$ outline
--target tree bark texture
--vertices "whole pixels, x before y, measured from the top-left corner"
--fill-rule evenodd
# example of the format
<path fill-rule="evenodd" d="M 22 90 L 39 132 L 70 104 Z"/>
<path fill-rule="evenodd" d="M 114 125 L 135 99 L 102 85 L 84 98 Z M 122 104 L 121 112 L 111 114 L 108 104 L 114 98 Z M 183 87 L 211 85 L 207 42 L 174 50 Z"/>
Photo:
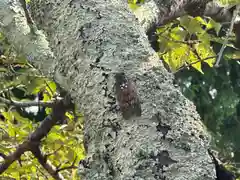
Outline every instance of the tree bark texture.
<path fill-rule="evenodd" d="M 165 70 L 157 55 L 150 46 L 144 29 L 129 9 L 125 0 L 87 0 L 83 1 L 71 0 L 66 1 L 58 0 L 31 0 L 31 14 L 38 28 L 46 36 L 49 43 L 43 43 L 46 50 L 42 52 L 26 49 L 30 42 L 37 44 L 38 39 L 34 41 L 29 40 L 23 41 L 27 36 L 19 37 L 27 28 L 16 31 L 10 31 L 9 29 L 18 29 L 12 24 L 17 24 L 12 15 L 18 16 L 18 12 L 6 7 L 19 7 L 19 2 L 12 0 L 6 0 L 0 2 L 0 20 L 7 19 L 1 28 L 12 43 L 28 57 L 35 57 L 29 59 L 34 65 L 40 68 L 43 73 L 56 81 L 69 92 L 81 111 L 84 112 L 85 120 L 84 138 L 87 156 L 79 169 L 81 179 L 94 180 L 110 179 L 123 180 L 134 179 L 138 180 L 145 179 L 151 180 L 155 179 L 180 180 L 213 180 L 215 172 L 207 153 L 207 149 L 210 141 L 209 136 L 197 113 L 194 104 L 186 99 L 172 82 L 173 76 Z M 141 117 L 136 117 L 129 120 L 124 120 L 116 105 L 116 98 L 114 86 L 115 82 L 114 75 L 122 71 L 136 84 L 141 103 L 142 111 Z M 167 16 L 166 12 L 171 8 L 171 4 L 163 0 L 158 2 L 164 5 L 159 11 L 159 18 Z M 4 2 L 12 2 L 12 4 L 5 4 L 5 10 L 1 8 Z M 35 52 L 40 53 L 42 58 L 37 57 Z M 171 1 L 174 5 L 182 1 Z M 52 53 L 48 52 L 50 46 Z M 44 49 L 38 46 L 34 48 Z M 23 12 L 20 7 L 19 11 Z"/>

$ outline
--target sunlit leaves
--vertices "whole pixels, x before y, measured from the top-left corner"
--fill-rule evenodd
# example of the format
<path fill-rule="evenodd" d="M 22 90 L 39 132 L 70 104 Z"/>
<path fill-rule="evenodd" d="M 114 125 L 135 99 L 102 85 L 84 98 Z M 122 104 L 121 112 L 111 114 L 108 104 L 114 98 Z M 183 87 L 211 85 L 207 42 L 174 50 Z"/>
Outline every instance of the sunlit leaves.
<path fill-rule="evenodd" d="M 193 18 L 188 16 L 184 16 L 180 18 L 180 25 L 182 26 L 191 34 L 203 33 L 205 31 L 202 28 L 201 23 L 197 20 L 200 18 Z"/>
<path fill-rule="evenodd" d="M 235 5 L 240 3 L 240 0 L 217 0 L 224 5 Z"/>
<path fill-rule="evenodd" d="M 214 42 L 223 43 L 224 40 L 213 35 L 208 33 L 209 30 L 214 30 L 217 36 L 223 26 L 210 18 L 184 16 L 177 19 L 179 20 L 172 22 L 157 29 L 159 51 L 158 52 L 159 56 L 168 64 L 170 69 L 175 72 L 183 68 L 193 67 L 200 72 L 203 73 L 201 66 L 203 62 L 207 63 L 211 67 L 213 67 L 217 57 L 215 53 L 212 49 L 210 43 L 214 41 Z M 138 7 L 139 0 L 129 0 L 128 2 L 131 9 L 134 10 Z M 229 4 L 235 3 L 238 1 L 228 1 Z M 230 42 L 227 46 L 233 46 Z"/>
<path fill-rule="evenodd" d="M 240 58 L 240 51 L 235 51 L 231 53 L 226 53 L 225 55 L 226 59 L 232 59 L 239 60 Z"/>
<path fill-rule="evenodd" d="M 133 11 L 139 7 L 138 4 L 138 3 L 142 3 L 145 1 L 143 0 L 128 0 L 128 2 L 129 8 L 133 10 Z"/>
<path fill-rule="evenodd" d="M 218 36 L 220 30 L 222 26 L 221 24 L 214 21 L 215 20 L 210 19 L 206 26 L 207 31 L 208 30 L 213 28 L 215 31 Z"/>
<path fill-rule="evenodd" d="M 29 81 L 27 83 L 27 88 L 26 86 L 27 92 L 33 93 L 31 94 L 36 94 L 46 87 L 46 79 L 44 78 L 39 77 L 35 77 L 33 78 L 29 78 Z"/>
<path fill-rule="evenodd" d="M 215 29 L 218 33 L 221 27 L 219 24 L 211 20 L 206 20 L 199 17 L 194 17 L 196 18 L 186 16 L 179 18 L 179 24 L 174 23 L 170 23 L 170 24 L 160 28 L 157 30 L 159 46 L 160 50 L 159 51 L 159 56 L 169 65 L 170 69 L 174 72 L 178 71 L 180 69 L 188 67 L 192 67 L 199 71 L 199 72 L 203 73 L 201 66 L 203 62 L 207 63 L 211 68 L 216 60 L 216 55 L 212 48 L 210 44 L 212 36 L 207 33 L 207 30 L 211 29 Z"/>
<path fill-rule="evenodd" d="M 69 166 L 74 162 L 76 167 L 80 159 L 84 158 L 85 154 L 84 149 L 82 142 L 83 137 L 81 125 L 82 121 L 80 118 L 76 123 L 70 119 L 73 119 L 72 115 L 68 113 L 68 115 L 70 122 L 67 124 L 62 125 L 54 126 L 46 138 L 42 141 L 41 146 L 41 150 L 46 154 L 48 154 L 48 159 L 54 166 L 58 166 L 61 168 Z M 0 152 L 4 152 L 6 154 L 14 151 L 16 147 L 28 137 L 28 136 L 38 125 L 26 119 L 19 120 L 21 116 L 15 112 L 3 112 L 4 118 L 5 116 L 5 121 L 0 121 L 0 137 L 1 139 Z M 7 177 L 10 177 L 18 179 L 27 179 L 31 177 L 30 179 L 39 179 L 44 173 L 44 176 L 48 176 L 46 172 L 42 168 L 30 153 L 26 153 L 21 156 L 22 164 L 23 166 L 20 167 L 19 163 L 15 162 L 10 167 L 3 175 Z M 61 172 L 64 176 L 73 179 L 76 175 L 75 170 L 70 169 Z M 18 124 L 13 123 L 14 118 L 18 120 Z M 40 175 L 38 171 L 42 171 Z M 18 169 L 18 171 L 15 170 Z"/>
<path fill-rule="evenodd" d="M 46 152 L 50 153 L 49 159 L 56 166 L 60 164 L 62 168 L 63 167 L 71 165 L 75 158 L 76 160 L 76 166 L 80 159 L 84 158 L 85 154 L 82 142 L 83 137 L 82 136 L 82 129 L 79 129 L 78 121 L 77 123 L 74 123 L 75 129 L 74 128 L 70 130 L 68 128 L 68 123 L 67 125 L 55 126 L 48 135 L 46 139 L 45 139 L 42 147 Z M 69 172 L 64 172 L 68 174 L 67 178 L 75 174 L 73 172 L 73 174 Z M 70 170 L 73 171 L 75 170 Z"/>
<path fill-rule="evenodd" d="M 196 44 L 195 47 L 196 50 L 198 55 L 200 56 L 203 61 L 207 63 L 210 67 L 213 67 L 213 63 L 215 62 L 216 55 L 211 46 L 209 45 L 211 44 L 200 43 L 198 44 Z"/>
<path fill-rule="evenodd" d="M 0 49 L 4 53 L 0 58 L 0 77 L 1 75 L 0 90 L 1 96 L 5 98 L 9 98 L 20 101 L 30 101 L 29 96 L 32 95 L 36 96 L 41 92 L 43 97 L 42 101 L 46 101 L 53 100 L 57 90 L 56 84 L 43 76 L 27 62 L 25 58 L 21 56 L 17 56 L 12 47 L 5 43 L 5 38 L 1 35 L 0 42 L 4 44 Z M 82 140 L 83 139 L 82 130 L 83 118 L 78 118 L 75 122 L 74 119 L 73 112 L 67 112 L 66 114 L 67 124 L 59 125 L 55 126 L 43 140 L 40 147 L 44 154 L 48 154 L 48 158 L 54 166 L 59 166 L 60 168 L 68 166 L 75 162 L 75 166 L 77 166 L 80 159 L 85 156 Z M 7 155 L 15 150 L 18 145 L 27 139 L 30 134 L 41 124 L 34 122 L 29 119 L 24 117 L 17 111 L 15 107 L 10 106 L 0 103 L 0 112 L 2 117 L 0 120 L 0 152 Z M 28 152 L 21 156 L 21 165 L 16 161 L 0 176 L 6 178 L 38 180 L 41 179 L 52 179 L 30 152 Z M 76 169 L 69 169 L 61 172 L 63 176 L 67 177 L 69 179 L 76 179 Z M 13 93 L 12 89 L 17 89 L 23 93 L 21 95 Z M 51 108 L 46 109 L 47 114 L 51 113 Z"/>
<path fill-rule="evenodd" d="M 46 85 L 46 90 L 48 93 L 49 94 L 54 95 L 54 94 L 56 91 L 56 84 L 52 81 L 46 81 L 47 87 Z"/>
<path fill-rule="evenodd" d="M 193 53 L 189 50 L 188 46 L 183 44 L 184 45 L 180 45 L 177 49 L 175 46 L 174 50 L 170 51 L 167 53 L 162 55 L 162 56 L 167 64 L 171 67 L 173 71 L 175 71 L 179 68 L 186 62 L 189 60 L 187 59 L 191 57 L 189 56 L 193 56 Z"/>

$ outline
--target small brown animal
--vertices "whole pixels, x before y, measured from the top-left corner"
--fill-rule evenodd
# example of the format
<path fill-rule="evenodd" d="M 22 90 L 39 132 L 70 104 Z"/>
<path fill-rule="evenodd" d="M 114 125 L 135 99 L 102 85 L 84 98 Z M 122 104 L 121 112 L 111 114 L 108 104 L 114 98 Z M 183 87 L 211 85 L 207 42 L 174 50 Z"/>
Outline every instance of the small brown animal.
<path fill-rule="evenodd" d="M 116 91 L 117 101 L 120 107 L 121 112 L 124 119 L 128 119 L 133 116 L 141 116 L 141 111 L 142 113 L 140 101 L 138 96 L 136 87 L 135 83 L 126 77 L 125 73 L 121 72 L 122 73 L 116 73 L 115 77 L 116 83 Z"/>

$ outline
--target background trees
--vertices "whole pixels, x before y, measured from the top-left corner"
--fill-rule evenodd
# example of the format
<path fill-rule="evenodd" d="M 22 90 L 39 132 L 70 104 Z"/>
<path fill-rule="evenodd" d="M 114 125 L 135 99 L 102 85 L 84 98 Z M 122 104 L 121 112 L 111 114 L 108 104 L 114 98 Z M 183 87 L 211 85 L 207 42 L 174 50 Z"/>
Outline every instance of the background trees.
<path fill-rule="evenodd" d="M 25 140 L 29 133 L 40 127 L 36 117 L 24 117 L 25 112 L 15 106 L 11 99 L 18 100 L 39 98 L 45 102 L 56 101 L 56 84 L 45 77 L 49 77 L 65 90 L 60 89 L 61 97 L 66 97 L 69 93 L 76 104 L 78 112 L 84 113 L 86 122 L 84 131 L 85 147 L 87 151 L 86 158 L 81 161 L 79 171 L 83 178 L 88 179 L 150 178 L 160 179 L 167 178 L 171 179 L 184 178 L 187 173 L 189 179 L 204 178 L 210 180 L 213 176 L 213 170 L 206 152 L 209 141 L 208 135 L 200 121 L 199 116 L 195 114 L 194 106 L 179 93 L 172 84 L 172 77 L 162 66 L 157 56 L 149 45 L 145 33 L 147 32 L 149 40 L 167 68 L 175 73 L 176 79 L 185 95 L 194 101 L 204 122 L 215 135 L 218 140 L 216 144 L 224 152 L 237 152 L 239 142 L 231 132 L 227 137 L 225 132 L 230 132 L 226 127 L 234 128 L 237 136 L 237 113 L 234 108 L 238 105 L 237 77 L 238 64 L 233 61 L 227 62 L 221 58 L 221 68 L 212 68 L 225 37 L 224 31 L 228 32 L 229 23 L 224 27 L 211 19 L 202 16 L 207 15 L 222 22 L 231 20 L 236 24 L 233 14 L 237 6 L 232 5 L 225 8 L 216 5 L 201 1 L 194 3 L 187 1 L 182 4 L 177 1 L 164 2 L 165 6 L 160 6 L 161 1 L 146 1 L 139 9 L 134 1 L 129 4 L 141 24 L 141 27 L 130 12 L 125 1 L 102 1 L 72 2 L 36 1 L 30 3 L 32 17 L 36 24 L 26 23 L 25 15 L 18 1 L 2 6 L 3 17 L 8 17 L 9 21 L 3 18 L 2 31 L 4 35 L 3 43 L 2 72 L 3 79 L 2 86 L 2 121 L 1 126 L 3 133 L 1 147 L 2 158 L 6 160 L 5 156 L 14 151 L 19 144 Z M 82 118 L 78 118 L 77 124 L 74 122 L 73 109 L 64 109 L 63 113 L 68 110 L 66 124 L 62 121 L 52 128 L 49 134 L 41 140 L 40 149 L 44 156 L 36 156 L 36 151 L 31 151 L 52 177 L 57 178 L 64 176 L 70 179 L 75 176 L 77 163 L 84 157 L 83 149 Z M 142 101 L 143 113 L 140 119 L 128 121 L 123 121 L 115 106 L 114 89 L 114 74 L 122 70 L 137 83 L 138 90 Z M 4 175 L 16 178 L 45 176 L 46 174 L 30 155 L 21 156 L 22 168 L 17 161 L 8 168 Z M 228 42 L 227 53 L 225 57 L 237 59 L 238 53 L 234 37 Z M 44 117 L 50 114 L 54 117 L 54 111 L 50 109 L 55 107 L 46 107 Z M 155 12 L 141 14 L 150 8 Z M 174 168 L 183 168 L 180 172 L 174 172 Z M 40 72 L 36 71 L 28 62 L 32 63 Z M 207 11 L 209 7 L 219 13 Z M 11 10 L 19 7 L 20 13 Z M 195 169 L 202 169 L 201 173 Z M 189 71 L 184 70 L 194 67 Z M 45 159 L 51 162 L 52 166 Z"/>

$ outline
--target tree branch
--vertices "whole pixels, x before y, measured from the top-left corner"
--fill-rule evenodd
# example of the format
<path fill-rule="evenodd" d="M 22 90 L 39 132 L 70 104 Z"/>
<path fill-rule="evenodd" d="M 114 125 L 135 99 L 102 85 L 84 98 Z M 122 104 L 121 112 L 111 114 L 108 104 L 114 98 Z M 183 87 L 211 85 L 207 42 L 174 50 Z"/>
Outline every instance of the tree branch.
<path fill-rule="evenodd" d="M 199 16 L 203 17 L 206 16 L 211 18 L 217 22 L 222 23 L 230 23 L 233 17 L 233 13 L 237 6 L 223 6 L 218 3 L 214 1 L 198 0 L 200 1 L 184 1 L 177 3 L 174 1 L 169 0 L 167 11 L 163 11 L 162 4 L 160 0 L 155 0 L 144 3 L 139 9 L 133 12 L 137 18 L 144 28 L 152 47 L 155 51 L 159 50 L 157 39 L 158 41 L 158 37 L 155 32 L 158 27 L 166 24 L 186 14 L 190 15 L 194 17 Z"/>
<path fill-rule="evenodd" d="M 77 166 L 73 165 L 76 163 L 77 157 L 75 157 L 75 158 L 71 165 L 66 167 L 60 168 L 57 169 L 56 172 L 59 172 L 64 170 L 77 168 Z"/>
<path fill-rule="evenodd" d="M 196 61 L 189 63 L 186 65 L 181 66 L 175 73 L 176 73 L 182 70 L 183 69 L 188 68 L 193 65 L 200 62 L 203 62 L 209 59 L 215 58 L 218 56 L 212 56 L 202 59 L 200 59 L 200 58 Z"/>
<path fill-rule="evenodd" d="M 0 97 L 0 102 L 4 102 L 3 103 L 17 107 L 23 107 L 21 108 L 25 107 L 36 106 L 49 107 L 53 107 L 55 103 L 55 101 L 46 101 L 48 102 L 40 101 L 35 101 L 21 102 L 13 100 L 9 100 L 2 97 Z"/>
<path fill-rule="evenodd" d="M 227 36 L 224 41 L 221 48 L 219 54 L 218 52 L 218 57 L 216 63 L 215 62 L 215 67 L 219 67 L 219 64 L 223 54 L 225 48 L 228 42 L 228 39 L 230 35 L 233 31 L 235 21 L 239 11 L 240 7 L 239 4 L 235 10 L 234 9 L 234 14 L 232 18 L 230 27 L 228 31 Z"/>
<path fill-rule="evenodd" d="M 29 141 L 26 141 L 24 142 L 18 146 L 16 150 L 15 151 L 4 158 L 4 162 L 1 164 L 0 165 L 0 174 L 2 174 L 14 161 L 19 159 L 24 152 L 25 154 L 25 152 L 30 150 Z"/>
<path fill-rule="evenodd" d="M 39 147 L 40 146 L 36 146 L 32 148 L 31 151 L 35 157 L 36 157 L 38 161 L 43 167 L 54 179 L 59 180 L 64 180 L 64 178 L 56 169 L 49 161 L 47 161 L 46 157 L 43 155 Z"/>
<path fill-rule="evenodd" d="M 41 69 L 48 77 L 52 77 L 54 68 L 53 62 L 55 62 L 55 57 L 49 46 L 49 44 L 46 37 L 42 31 L 36 29 L 35 33 L 31 33 L 32 29 L 29 25 L 25 12 L 19 0 L 0 0 L 0 10 L 1 18 L 0 28 L 1 32 L 5 35 L 10 43 L 15 46 L 16 50 L 20 52 L 27 57 L 27 58 L 37 69 Z M 7 19 L 9 20 L 2 20 Z"/>
<path fill-rule="evenodd" d="M 0 166 L 0 174 L 1 174 L 16 160 L 20 159 L 21 155 L 27 151 L 31 151 L 33 154 L 38 160 L 41 165 L 51 174 L 53 178 L 61 180 L 64 179 L 49 163 L 47 163 L 47 157 L 43 156 L 39 148 L 40 143 L 41 139 L 45 137 L 56 123 L 57 121 L 61 121 L 64 119 L 66 110 L 68 109 L 68 105 L 65 99 L 63 99 L 59 101 L 56 101 L 51 114 L 45 118 L 38 128 L 32 133 L 30 135 L 26 141 L 25 141 L 17 147 L 16 151 L 12 153 L 7 156 L 3 154 L 0 156 L 4 157 L 4 161 Z"/>

